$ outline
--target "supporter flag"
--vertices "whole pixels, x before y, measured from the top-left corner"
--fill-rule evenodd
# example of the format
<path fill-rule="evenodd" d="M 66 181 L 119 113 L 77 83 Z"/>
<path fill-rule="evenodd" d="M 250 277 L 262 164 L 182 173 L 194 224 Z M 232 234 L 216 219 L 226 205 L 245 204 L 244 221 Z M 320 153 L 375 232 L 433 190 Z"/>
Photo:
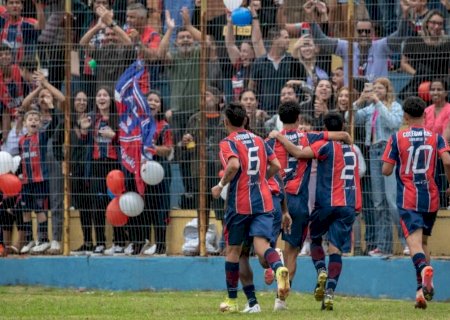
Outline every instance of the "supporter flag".
<path fill-rule="evenodd" d="M 144 194 L 145 185 L 140 176 L 141 157 L 151 160 L 155 150 L 152 142 L 156 127 L 155 122 L 151 114 L 150 108 L 138 84 L 140 78 L 144 72 L 144 64 L 142 60 L 138 60 L 126 69 L 117 82 L 115 90 L 115 97 L 116 105 L 119 117 L 119 138 L 122 164 L 127 171 L 134 174 L 138 192 Z"/>

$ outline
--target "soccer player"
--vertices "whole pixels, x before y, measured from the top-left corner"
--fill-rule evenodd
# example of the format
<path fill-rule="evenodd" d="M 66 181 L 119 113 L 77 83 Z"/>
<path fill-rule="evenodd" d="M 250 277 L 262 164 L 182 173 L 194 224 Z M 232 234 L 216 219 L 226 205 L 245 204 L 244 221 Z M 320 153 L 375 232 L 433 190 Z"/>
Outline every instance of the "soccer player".
<path fill-rule="evenodd" d="M 221 311 L 238 312 L 237 295 L 237 290 L 239 279 L 239 261 L 243 242 L 249 237 L 253 237 L 253 243 L 255 252 L 260 259 L 266 261 L 275 272 L 278 286 L 278 297 L 285 301 L 290 291 L 288 268 L 284 267 L 277 252 L 269 244 L 272 234 L 273 216 L 272 212 L 274 208 L 270 189 L 266 179 L 273 177 L 280 168 L 280 164 L 270 147 L 266 145 L 263 139 L 244 129 L 246 116 L 246 110 L 238 103 L 232 103 L 226 108 L 224 123 L 229 135 L 220 142 L 220 156 L 225 169 L 224 175 L 218 184 L 211 189 L 213 197 L 218 198 L 224 186 L 229 184 L 224 225 L 225 231 L 225 238 L 227 246 L 225 268 L 228 297 L 220 306 Z"/>
<path fill-rule="evenodd" d="M 283 233 L 282 238 L 285 242 L 285 250 L 284 254 L 286 266 L 289 269 L 291 286 L 296 272 L 297 258 L 307 234 L 309 215 L 308 201 L 309 197 L 308 187 L 312 164 L 312 159 L 298 159 L 292 156 L 286 149 L 282 143 L 275 139 L 271 139 L 267 142 L 273 149 L 281 164 L 289 212 L 292 219 L 291 234 Z M 284 136 L 296 146 L 306 147 L 315 142 L 321 140 L 351 140 L 349 134 L 345 132 L 305 132 L 298 130 L 301 120 L 301 109 L 299 103 L 292 101 L 287 101 L 280 105 L 278 114 L 283 125 L 283 129 L 278 134 Z M 286 305 L 282 306 L 278 303 L 279 308 L 285 309 Z M 274 308 L 277 309 L 277 301 Z"/>
<path fill-rule="evenodd" d="M 349 251 L 351 243 L 351 232 L 353 223 L 355 219 L 355 212 L 361 208 L 361 193 L 358 169 L 358 162 L 353 146 L 341 142 L 321 140 L 305 147 L 294 145 L 286 136 L 273 131 L 270 136 L 277 138 L 294 158 L 310 159 L 314 158 L 318 159 L 316 197 L 315 206 L 310 218 L 311 256 L 318 275 L 316 288 L 314 294 L 317 301 L 322 301 L 322 309 L 333 310 L 333 304 L 334 294 L 342 268 L 342 254 Z M 324 124 L 329 133 L 343 130 L 344 121 L 341 115 L 330 111 L 324 118 Z M 328 273 L 325 261 L 325 255 L 322 245 L 322 236 L 328 232 L 329 245 L 328 250 L 329 256 Z"/>
<path fill-rule="evenodd" d="M 270 246 L 275 249 L 280 256 L 281 261 L 284 264 L 283 254 L 280 248 L 276 248 L 276 244 L 282 229 L 285 234 L 290 234 L 292 221 L 288 211 L 284 186 L 280 175 L 277 174 L 268 180 L 269 187 L 271 191 L 274 208 L 273 213 L 272 237 L 270 240 Z M 244 243 L 241 253 L 239 264 L 240 271 L 239 276 L 244 292 L 247 298 L 247 303 L 242 313 L 256 313 L 261 312 L 261 310 L 255 295 L 255 289 L 253 279 L 253 272 L 250 265 L 249 260 L 251 245 L 251 236 Z M 268 286 L 273 283 L 275 277 L 274 272 L 265 260 L 260 260 L 260 264 L 264 267 L 264 274 L 265 282 Z M 274 311 L 282 310 L 286 309 L 286 304 L 285 300 L 281 300 L 277 295 L 274 306 Z"/>
<path fill-rule="evenodd" d="M 433 269 L 430 265 L 430 255 L 427 244 L 434 224 L 439 206 L 439 191 L 435 179 L 436 166 L 438 155 L 442 160 L 447 178 L 450 182 L 450 149 L 443 137 L 424 128 L 423 124 L 424 118 L 424 111 L 427 106 L 423 100 L 417 97 L 409 97 L 403 102 L 404 120 L 409 125 L 407 129 L 401 130 L 392 136 L 388 142 L 382 159 L 384 163 L 382 169 L 383 175 L 391 175 L 395 167 L 397 182 L 397 204 L 400 215 L 402 228 L 408 245 L 410 249 L 410 255 L 416 271 L 417 286 L 415 307 L 425 309 L 428 301 L 432 300 L 434 292 L 433 283 Z"/>

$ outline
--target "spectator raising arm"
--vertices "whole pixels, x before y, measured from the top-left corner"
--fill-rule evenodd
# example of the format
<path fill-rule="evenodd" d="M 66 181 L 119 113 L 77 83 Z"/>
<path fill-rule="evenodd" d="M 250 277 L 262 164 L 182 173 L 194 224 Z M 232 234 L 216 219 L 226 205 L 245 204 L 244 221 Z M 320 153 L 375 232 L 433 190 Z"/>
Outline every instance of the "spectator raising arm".
<path fill-rule="evenodd" d="M 225 45 L 232 65 L 236 65 L 239 61 L 240 57 L 240 51 L 235 42 L 234 30 L 234 26 L 231 20 L 231 14 L 227 14 L 227 27 L 225 37 Z"/>
<path fill-rule="evenodd" d="M 48 90 L 59 103 L 63 103 L 65 101 L 65 97 L 63 93 L 48 82 L 44 75 L 41 71 L 35 71 L 33 77 L 35 81 L 39 84 L 37 88 L 30 93 L 24 100 L 22 103 L 22 107 L 24 111 L 28 111 L 35 98 L 38 96 L 40 91 L 44 88 Z"/>
<path fill-rule="evenodd" d="M 165 14 L 165 22 L 167 29 L 167 30 L 162 39 L 160 44 L 159 49 L 158 55 L 160 59 L 164 59 L 166 56 L 169 49 L 170 41 L 171 36 L 175 27 L 175 20 L 171 18 L 170 11 L 166 9 Z"/>
<path fill-rule="evenodd" d="M 184 27 L 185 27 L 187 31 L 191 34 L 195 41 L 200 42 L 201 42 L 202 38 L 200 30 L 199 30 L 193 26 L 191 22 L 189 10 L 187 7 L 183 7 L 181 11 L 182 18 Z"/>
<path fill-rule="evenodd" d="M 266 50 L 264 44 L 260 23 L 258 15 L 258 10 L 257 12 L 258 7 L 255 5 L 256 1 L 252 1 L 250 7 L 253 19 L 252 20 L 252 43 L 255 54 L 255 57 L 258 58 L 266 54 Z"/>
<path fill-rule="evenodd" d="M 253 15 L 252 24 L 252 37 L 251 39 L 254 52 L 256 59 L 266 54 L 264 43 L 261 31 L 259 19 L 254 0 L 252 2 L 251 7 L 252 17 Z M 232 22 L 230 14 L 227 14 L 227 27 L 225 35 L 225 43 L 230 60 L 232 65 L 236 65 L 239 61 L 241 57 L 241 53 L 237 45 L 236 45 L 234 33 L 235 27 Z"/>
<path fill-rule="evenodd" d="M 34 3 L 36 8 L 37 20 L 36 24 L 34 26 L 36 30 L 42 30 L 45 28 L 46 20 L 44 10 L 44 3 L 43 3 L 39 0 L 33 0 Z"/>
<path fill-rule="evenodd" d="M 101 30 L 105 29 L 107 27 L 111 28 L 117 36 L 119 43 L 125 45 L 132 45 L 132 41 L 130 37 L 113 19 L 113 13 L 111 10 L 107 10 L 104 6 L 100 6 L 96 8 L 96 13 L 99 18 L 97 24 L 93 28 L 89 29 L 84 36 L 80 39 L 80 45 L 85 49 L 88 54 L 91 54 L 94 49 L 96 49 L 95 45 L 91 43 L 92 38 Z"/>
<path fill-rule="evenodd" d="M 118 37 L 120 43 L 127 45 L 131 45 L 132 43 L 131 39 L 130 38 L 126 33 L 118 24 L 113 18 L 113 11 L 108 9 L 102 5 L 98 7 L 97 6 L 96 13 L 100 19 L 103 23 L 105 25 L 112 29 L 116 34 Z"/>
<path fill-rule="evenodd" d="M 80 40 L 80 44 L 85 50 L 89 55 L 94 48 L 95 50 L 95 46 L 92 44 L 90 44 L 91 39 L 101 30 L 105 28 L 106 28 L 106 26 L 103 22 L 101 18 L 99 18 L 97 24 L 92 28 L 90 28 Z"/>

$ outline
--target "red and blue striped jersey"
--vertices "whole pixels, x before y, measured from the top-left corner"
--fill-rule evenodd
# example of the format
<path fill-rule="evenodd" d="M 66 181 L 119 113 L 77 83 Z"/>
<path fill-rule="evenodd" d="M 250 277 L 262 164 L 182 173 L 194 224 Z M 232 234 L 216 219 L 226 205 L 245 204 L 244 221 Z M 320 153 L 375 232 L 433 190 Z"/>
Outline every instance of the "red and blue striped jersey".
<path fill-rule="evenodd" d="M 317 181 L 315 207 L 341 207 L 345 206 L 354 207 L 357 212 L 362 208 L 362 199 L 357 157 L 355 151 L 352 146 L 335 141 L 325 141 L 321 140 L 311 145 L 313 151 L 315 156 L 318 160 L 317 175 Z"/>
<path fill-rule="evenodd" d="M 439 208 L 439 190 L 436 183 L 435 178 L 436 167 L 438 156 L 445 152 L 450 151 L 448 144 L 443 137 L 428 130 L 421 126 L 414 126 L 409 128 L 402 130 L 393 135 L 388 142 L 382 160 L 385 162 L 396 165 L 397 189 L 397 205 L 399 208 L 412 210 L 419 212 L 436 212 Z"/>
<path fill-rule="evenodd" d="M 270 190 L 273 195 L 275 195 L 279 196 L 283 199 L 285 196 L 285 194 L 282 180 L 278 174 L 276 174 L 276 175 L 267 180 L 269 187 Z"/>
<path fill-rule="evenodd" d="M 308 187 L 312 160 L 308 159 L 297 159 L 289 154 L 282 144 L 277 139 L 269 139 L 268 143 L 274 151 L 281 165 L 281 173 L 285 186 L 285 192 L 291 194 L 301 196 L 307 203 L 308 199 Z M 317 141 L 329 138 L 327 132 L 308 132 L 300 131 L 296 129 L 288 130 L 283 129 L 280 133 L 281 133 L 291 142 L 295 145 L 305 147 Z"/>
<path fill-rule="evenodd" d="M 21 17 L 14 22 L 6 13 L 0 16 L 0 39 L 1 43 L 6 45 L 12 50 L 13 58 L 13 63 L 18 64 L 23 60 L 24 56 L 31 56 L 34 52 L 34 46 L 37 42 L 40 31 L 34 28 L 34 24 L 38 21 L 32 18 L 25 18 Z"/>
<path fill-rule="evenodd" d="M 173 147 L 173 141 L 172 132 L 168 123 L 164 120 L 156 120 L 156 129 L 153 138 L 153 144 L 155 147 L 158 146 L 163 146 L 171 148 Z M 166 160 L 161 157 L 155 154 L 154 159 L 155 160 L 157 161 Z"/>
<path fill-rule="evenodd" d="M 108 121 L 102 119 L 102 115 L 98 114 L 96 116 L 94 127 L 93 153 L 93 159 L 97 160 L 106 159 L 111 159 L 116 160 L 118 159 L 117 144 L 117 133 L 115 138 L 109 138 L 101 136 L 99 132 L 102 128 L 110 127 Z"/>
<path fill-rule="evenodd" d="M 55 117 L 53 110 L 51 110 L 52 120 L 45 129 L 43 129 L 35 134 L 22 136 L 19 140 L 19 155 L 21 156 L 22 172 L 22 183 L 24 184 L 44 181 L 48 179 L 48 165 L 46 159 L 47 150 L 48 146 L 47 145 L 49 138 L 53 135 L 54 131 L 58 124 L 58 117 Z"/>
<path fill-rule="evenodd" d="M 235 157 L 240 161 L 240 167 L 237 173 L 229 185 L 229 193 L 226 205 L 238 214 L 249 214 L 269 212 L 273 210 L 273 205 L 271 192 L 266 177 L 266 172 L 268 163 L 276 158 L 271 148 L 265 142 L 262 138 L 246 130 L 234 132 L 220 142 L 220 157 L 223 165 L 225 168 L 230 158 Z"/>

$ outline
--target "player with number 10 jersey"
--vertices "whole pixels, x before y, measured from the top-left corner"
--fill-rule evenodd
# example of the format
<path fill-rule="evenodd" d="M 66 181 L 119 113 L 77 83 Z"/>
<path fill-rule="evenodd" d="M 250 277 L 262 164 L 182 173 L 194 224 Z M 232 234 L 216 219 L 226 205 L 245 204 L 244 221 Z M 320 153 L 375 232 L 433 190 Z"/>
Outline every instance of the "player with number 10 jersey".
<path fill-rule="evenodd" d="M 438 187 L 435 181 L 435 174 L 438 155 L 450 150 L 443 137 L 425 129 L 423 126 L 412 126 L 408 128 L 400 131 L 391 137 L 386 147 L 383 157 L 383 161 L 394 165 L 397 164 L 396 168 L 397 186 L 397 206 L 402 209 L 413 210 L 419 212 L 436 212 L 439 208 L 439 192 Z"/>

